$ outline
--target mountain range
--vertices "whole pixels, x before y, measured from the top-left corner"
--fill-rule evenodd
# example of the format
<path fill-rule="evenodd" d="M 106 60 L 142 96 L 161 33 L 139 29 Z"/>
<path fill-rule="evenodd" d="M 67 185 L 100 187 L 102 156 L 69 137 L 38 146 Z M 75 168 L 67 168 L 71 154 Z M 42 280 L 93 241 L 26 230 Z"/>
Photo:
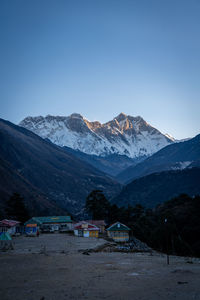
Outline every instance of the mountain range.
<path fill-rule="evenodd" d="M 53 143 L 59 146 L 68 148 L 73 155 L 88 162 L 101 171 L 113 176 L 117 175 L 130 166 L 133 166 L 145 159 L 162 148 L 174 142 L 173 138 L 163 134 L 161 132 L 150 125 L 141 117 L 133 117 L 122 113 L 120 114 L 112 120 L 104 124 L 97 121 L 91 122 L 79 114 L 75 113 L 67 117 L 58 116 L 32 117 L 28 117 L 21 121 L 19 125 L 35 133 L 41 137 L 49 140 Z"/>
<path fill-rule="evenodd" d="M 149 124 L 140 116 L 134 117 L 122 113 L 109 122 L 102 124 L 99 121 L 91 122 L 79 114 L 75 113 L 67 117 L 56 116 L 34 117 L 28 117 L 21 121 L 19 125 L 32 131 L 43 138 L 47 138 L 59 146 L 66 146 L 85 153 L 93 155 L 103 156 L 115 154 L 125 155 L 131 158 L 146 156 L 151 155 L 165 146 L 173 142 L 173 139 L 163 134 Z"/>
<path fill-rule="evenodd" d="M 75 215 L 81 215 L 87 195 L 94 189 L 102 190 L 110 201 L 121 206 L 140 203 L 148 207 L 152 207 L 181 193 L 187 193 L 192 196 L 200 191 L 200 136 L 181 142 L 174 141 L 151 126 L 140 117 L 132 117 L 122 113 L 111 121 L 104 124 L 97 122 L 90 122 L 77 113 L 67 117 L 56 117 L 52 116 L 42 117 L 27 117 L 17 126 L 0 118 L 0 210 L 4 210 L 5 202 L 13 192 L 19 192 L 25 199 L 26 204 L 31 212 L 38 215 L 57 214 L 69 212 Z"/>

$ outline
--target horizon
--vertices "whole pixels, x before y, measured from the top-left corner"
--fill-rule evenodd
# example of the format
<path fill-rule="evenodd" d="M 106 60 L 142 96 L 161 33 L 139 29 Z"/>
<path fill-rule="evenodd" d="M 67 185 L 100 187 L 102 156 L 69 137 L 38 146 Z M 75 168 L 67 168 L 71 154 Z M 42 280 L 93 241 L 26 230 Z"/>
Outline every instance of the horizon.
<path fill-rule="evenodd" d="M 172 135 L 171 133 L 166 131 L 162 131 L 159 127 L 160 126 L 153 125 L 152 122 L 147 120 L 140 115 L 132 115 L 122 112 L 118 113 L 114 116 L 109 119 L 102 121 L 95 118 L 91 119 L 81 113 L 77 112 L 73 112 L 67 115 L 65 114 L 60 114 L 52 115 L 54 114 L 34 115 L 28 115 L 16 122 L 12 121 L 11 120 L 2 118 L 3 119 L 12 123 L 16 125 L 19 125 L 21 121 L 22 121 L 27 118 L 31 117 L 32 118 L 42 117 L 45 118 L 49 116 L 56 117 L 68 117 L 74 114 L 78 114 L 82 116 L 85 119 L 90 122 L 99 122 L 102 124 L 104 124 L 116 118 L 121 114 L 123 114 L 127 116 L 127 117 L 130 116 L 135 118 L 137 117 L 141 117 L 146 123 L 160 131 L 162 134 L 167 135 L 175 139 L 176 140 L 181 140 L 193 138 L 199 134 L 200 134 L 200 130 L 198 133 L 198 131 L 192 136 L 187 136 L 179 138 L 176 138 L 178 137 Z"/>
<path fill-rule="evenodd" d="M 1 81 L 0 97 L 1 111 L 0 116 L 16 124 L 27 116 L 50 115 L 63 115 L 67 116 L 78 111 L 88 119 L 92 121 L 97 120 L 104 123 L 112 119 L 122 111 L 131 116 L 139 116 L 163 133 L 167 133 L 177 139 L 182 139 L 195 136 L 200 133 L 199 115 L 200 111 L 200 41 L 198 37 L 200 30 L 200 21 L 199 17 L 200 5 L 197 1 L 177 0 L 165 3 L 157 0 L 148 1 L 112 0 L 99 2 L 90 0 L 72 2 L 62 0 L 58 2 L 44 0 L 31 2 L 21 1 L 0 2 L 0 25 L 1 51 L 0 60 L 1 66 L 0 75 Z"/>

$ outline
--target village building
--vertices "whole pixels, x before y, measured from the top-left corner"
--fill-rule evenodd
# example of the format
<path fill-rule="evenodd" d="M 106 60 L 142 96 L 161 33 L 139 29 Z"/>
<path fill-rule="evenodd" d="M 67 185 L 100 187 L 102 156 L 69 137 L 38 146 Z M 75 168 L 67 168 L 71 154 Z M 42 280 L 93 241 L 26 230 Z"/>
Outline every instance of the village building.
<path fill-rule="evenodd" d="M 39 228 L 41 232 L 50 232 L 61 231 L 59 232 L 69 231 L 73 230 L 72 225 L 72 221 L 70 216 L 50 216 L 46 217 L 33 217 L 25 223 L 26 228 L 28 224 L 36 224 L 38 228 Z"/>
<path fill-rule="evenodd" d="M 31 224 L 26 224 L 25 228 L 25 232 L 27 236 L 37 236 L 37 233 L 39 229 L 37 224 L 33 224 L 29 223 Z"/>
<path fill-rule="evenodd" d="M 12 237 L 11 236 L 8 232 L 1 232 L 0 235 L 0 250 L 6 250 L 13 249 Z"/>
<path fill-rule="evenodd" d="M 1 221 L 0 222 L 0 233 L 2 232 L 6 232 L 12 236 L 12 235 L 16 235 L 16 234 L 20 233 L 20 222 L 15 220 L 11 220 L 5 219 Z"/>
<path fill-rule="evenodd" d="M 85 221 L 96 226 L 101 230 L 98 232 L 103 233 L 105 232 L 105 230 L 106 224 L 104 220 L 87 220 Z"/>
<path fill-rule="evenodd" d="M 98 238 L 100 229 L 95 225 L 87 222 L 86 221 L 82 221 L 74 225 L 74 232 L 75 236 L 84 237 L 94 237 Z"/>
<path fill-rule="evenodd" d="M 112 238 L 114 241 L 119 242 L 127 242 L 129 240 L 129 236 L 130 228 L 123 224 L 119 222 L 115 222 L 117 223 L 112 224 L 107 230 L 108 237 Z"/>

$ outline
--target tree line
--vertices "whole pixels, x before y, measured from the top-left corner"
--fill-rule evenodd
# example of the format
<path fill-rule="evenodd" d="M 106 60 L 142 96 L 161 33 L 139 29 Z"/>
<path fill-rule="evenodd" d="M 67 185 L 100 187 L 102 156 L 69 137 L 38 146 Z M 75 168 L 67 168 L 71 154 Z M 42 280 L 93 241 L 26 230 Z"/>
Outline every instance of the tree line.
<path fill-rule="evenodd" d="M 102 191 L 98 190 L 94 190 L 86 198 L 85 210 L 88 217 L 96 220 L 101 219 L 105 220 L 107 224 L 111 224 L 117 221 L 119 221 L 127 225 L 131 230 L 131 235 L 146 243 L 151 247 L 156 250 L 167 253 L 177 255 L 196 256 L 200 257 L 200 196 L 198 195 L 192 197 L 185 194 L 180 195 L 160 205 L 153 209 L 146 208 L 139 204 L 134 206 L 120 207 L 108 201 Z M 30 218 L 30 212 L 25 205 L 23 197 L 19 193 L 14 193 L 7 201 L 4 208 L 4 213 L 0 214 L 1 219 L 6 218 L 20 221 L 22 224 Z"/>
<path fill-rule="evenodd" d="M 180 195 L 160 205 L 153 209 L 146 208 L 139 204 L 134 206 L 120 207 L 109 202 L 104 195 L 102 191 L 98 190 L 94 190 L 87 196 L 85 208 L 90 217 L 94 219 L 104 219 L 109 224 L 119 221 L 125 224 L 131 228 L 131 234 L 142 241 L 147 243 L 152 248 L 162 252 L 177 255 L 200 256 L 200 242 L 199 238 L 200 234 L 200 197 L 199 195 L 192 197 L 185 194 Z"/>
<path fill-rule="evenodd" d="M 4 208 L 0 214 L 0 218 L 2 219 L 6 218 L 7 219 L 16 220 L 20 222 L 21 222 L 22 226 L 30 217 L 30 215 L 29 211 L 25 205 L 24 200 L 24 198 L 18 193 L 13 193 L 10 197 L 5 203 L 5 204 Z"/>

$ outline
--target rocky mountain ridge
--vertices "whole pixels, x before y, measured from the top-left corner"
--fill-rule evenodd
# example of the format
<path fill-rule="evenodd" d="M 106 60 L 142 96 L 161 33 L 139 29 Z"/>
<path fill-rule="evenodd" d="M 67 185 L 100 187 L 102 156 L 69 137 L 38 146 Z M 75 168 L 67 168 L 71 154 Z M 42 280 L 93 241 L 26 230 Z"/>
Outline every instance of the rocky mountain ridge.
<path fill-rule="evenodd" d="M 55 144 L 63 147 L 64 146 L 80 151 L 87 154 L 105 157 L 105 156 L 114 154 L 121 155 L 125 155 L 130 158 L 147 157 L 173 142 L 173 138 L 163 134 L 158 130 L 150 125 L 141 116 L 133 117 L 122 113 L 112 120 L 103 124 L 97 121 L 91 122 L 79 114 L 75 113 L 67 117 L 63 116 L 52 116 L 48 115 L 45 117 L 28 117 L 21 121 L 19 125 L 33 132 L 43 138 L 48 139 Z"/>

